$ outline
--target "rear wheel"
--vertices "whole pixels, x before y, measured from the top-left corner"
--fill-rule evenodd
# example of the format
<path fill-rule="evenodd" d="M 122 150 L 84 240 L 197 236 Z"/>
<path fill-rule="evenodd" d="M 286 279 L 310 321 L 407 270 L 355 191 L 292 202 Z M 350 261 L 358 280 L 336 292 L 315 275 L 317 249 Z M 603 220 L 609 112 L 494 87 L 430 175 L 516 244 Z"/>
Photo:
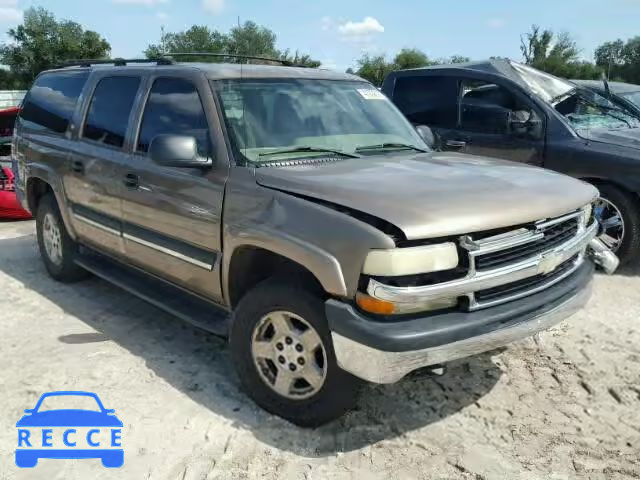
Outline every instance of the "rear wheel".
<path fill-rule="evenodd" d="M 245 295 L 236 310 L 230 336 L 231 354 L 243 387 L 256 403 L 266 410 L 301 426 L 317 426 L 339 417 L 352 408 L 355 402 L 360 381 L 338 367 L 335 356 L 324 312 L 324 303 L 320 297 L 300 287 L 273 279 L 260 284 Z"/>
<path fill-rule="evenodd" d="M 39 201 L 36 217 L 36 227 L 37 237 L 40 253 L 48 273 L 55 279 L 62 282 L 70 282 L 77 281 L 89 275 L 86 271 L 73 262 L 78 254 L 78 246 L 69 235 L 60 214 L 56 200 L 52 194 L 47 194 Z"/>
<path fill-rule="evenodd" d="M 595 202 L 594 213 L 600 224 L 599 238 L 613 251 L 617 254 L 622 264 L 627 263 L 636 259 L 640 249 L 640 212 L 638 200 L 629 193 L 610 185 L 603 185 L 598 187 L 600 191 L 600 198 Z"/>

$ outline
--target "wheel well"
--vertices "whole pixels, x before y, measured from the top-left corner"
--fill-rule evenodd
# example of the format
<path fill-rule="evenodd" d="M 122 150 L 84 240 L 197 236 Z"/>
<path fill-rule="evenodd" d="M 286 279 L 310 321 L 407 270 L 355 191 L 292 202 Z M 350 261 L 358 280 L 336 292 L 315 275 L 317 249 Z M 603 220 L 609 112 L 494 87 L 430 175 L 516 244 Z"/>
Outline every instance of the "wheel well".
<path fill-rule="evenodd" d="M 621 191 L 630 195 L 636 199 L 636 200 L 640 200 L 640 194 L 637 192 L 635 192 L 616 182 L 607 179 L 586 177 L 580 179 L 595 186 L 596 187 L 608 185 L 609 186 L 616 188 Z"/>
<path fill-rule="evenodd" d="M 38 178 L 32 178 L 28 180 L 26 190 L 27 200 L 29 209 L 34 216 L 36 215 L 38 206 L 41 199 L 44 195 L 48 193 L 53 191 L 50 185 L 46 182 Z"/>
<path fill-rule="evenodd" d="M 323 293 L 324 289 L 316 277 L 307 269 L 298 263 L 276 253 L 258 247 L 240 247 L 234 251 L 230 264 L 228 285 L 229 289 L 229 297 L 231 305 L 234 309 L 246 292 L 262 281 L 274 276 L 279 275 L 290 279 L 298 284 L 303 284 L 313 291 Z"/>

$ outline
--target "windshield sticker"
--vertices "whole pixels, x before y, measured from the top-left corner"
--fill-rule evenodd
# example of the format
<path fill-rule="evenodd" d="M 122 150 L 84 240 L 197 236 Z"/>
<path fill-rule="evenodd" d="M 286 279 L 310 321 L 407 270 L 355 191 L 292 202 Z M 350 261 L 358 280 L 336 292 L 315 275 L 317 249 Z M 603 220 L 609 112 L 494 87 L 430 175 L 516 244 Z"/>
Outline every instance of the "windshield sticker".
<path fill-rule="evenodd" d="M 381 92 L 375 89 L 357 89 L 357 90 L 363 98 L 367 99 L 368 100 L 383 100 L 387 97 Z"/>

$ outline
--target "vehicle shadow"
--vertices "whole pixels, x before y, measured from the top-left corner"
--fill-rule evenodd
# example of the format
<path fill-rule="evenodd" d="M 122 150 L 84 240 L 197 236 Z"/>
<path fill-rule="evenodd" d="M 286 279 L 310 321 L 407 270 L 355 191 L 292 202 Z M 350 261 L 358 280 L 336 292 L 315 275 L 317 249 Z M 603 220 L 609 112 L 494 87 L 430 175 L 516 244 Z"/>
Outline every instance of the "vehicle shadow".
<path fill-rule="evenodd" d="M 619 275 L 631 277 L 640 276 L 640 262 L 635 262 L 630 264 L 624 265 L 618 268 L 614 275 Z"/>
<path fill-rule="evenodd" d="M 240 428 L 249 429 L 256 438 L 271 446 L 308 457 L 320 457 L 357 449 L 433 424 L 473 404 L 490 391 L 500 378 L 501 371 L 491 360 L 490 353 L 451 363 L 445 376 L 408 378 L 392 386 L 364 386 L 357 408 L 341 419 L 313 430 L 298 428 L 259 409 L 240 389 L 230 361 L 225 341 L 182 322 L 96 277 L 71 285 L 56 283 L 46 273 L 36 250 L 35 236 L 31 235 L 0 240 L 0 270 L 76 317 L 96 331 L 92 333 L 61 335 L 59 341 L 68 345 L 112 341 L 143 360 L 156 375 L 206 408 L 229 419 Z"/>

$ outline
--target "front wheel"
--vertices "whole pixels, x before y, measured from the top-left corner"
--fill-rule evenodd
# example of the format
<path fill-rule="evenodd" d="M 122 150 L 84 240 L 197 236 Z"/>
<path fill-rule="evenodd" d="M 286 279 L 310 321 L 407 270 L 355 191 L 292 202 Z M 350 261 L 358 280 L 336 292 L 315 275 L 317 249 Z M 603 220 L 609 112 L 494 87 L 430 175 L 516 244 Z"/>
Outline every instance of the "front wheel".
<path fill-rule="evenodd" d="M 634 260 L 640 251 L 640 212 L 638 200 L 628 193 L 609 185 L 599 186 L 600 196 L 594 206 L 594 213 L 600 224 L 600 230 L 598 236 L 608 248 L 612 250 L 619 258 L 621 264 L 628 263 Z"/>
<path fill-rule="evenodd" d="M 360 381 L 338 367 L 336 360 L 324 311 L 324 302 L 318 296 L 299 286 L 280 282 L 275 279 L 263 282 L 246 294 L 236 309 L 230 335 L 231 352 L 236 369 L 244 389 L 259 406 L 298 425 L 308 427 L 317 426 L 339 417 L 352 408 L 355 402 Z"/>

